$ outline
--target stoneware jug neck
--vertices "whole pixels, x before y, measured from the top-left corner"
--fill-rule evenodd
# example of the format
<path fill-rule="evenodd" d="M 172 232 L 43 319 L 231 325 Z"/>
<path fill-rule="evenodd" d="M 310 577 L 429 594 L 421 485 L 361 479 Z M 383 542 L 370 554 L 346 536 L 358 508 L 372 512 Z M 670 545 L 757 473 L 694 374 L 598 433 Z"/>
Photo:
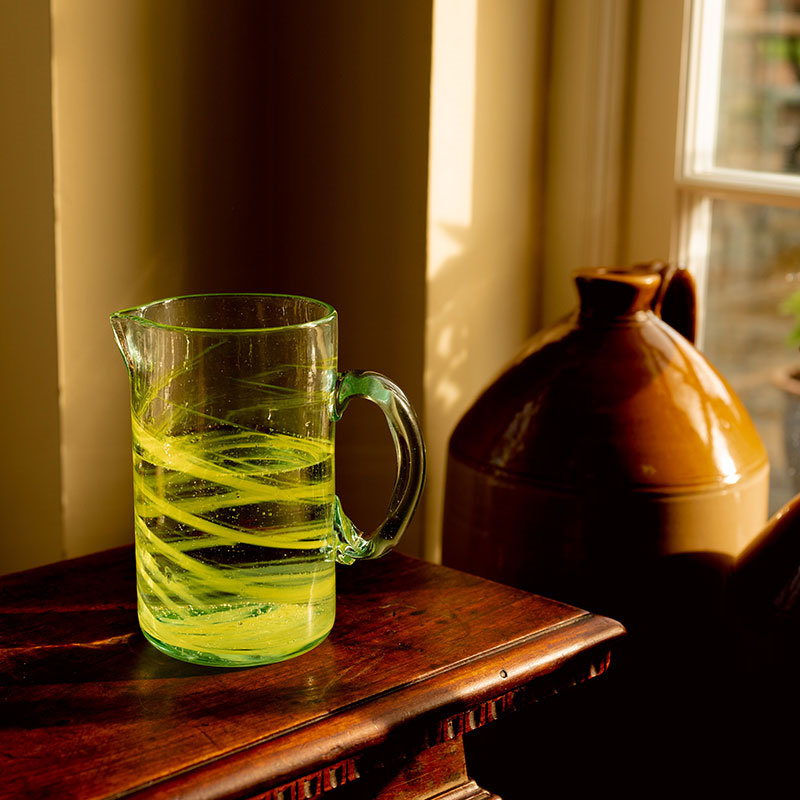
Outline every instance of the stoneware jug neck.
<path fill-rule="evenodd" d="M 580 300 L 579 314 L 582 321 L 603 320 L 635 316 L 652 310 L 654 301 L 661 285 L 661 276 L 655 273 L 639 273 L 607 268 L 592 268 L 575 271 L 574 277 Z"/>

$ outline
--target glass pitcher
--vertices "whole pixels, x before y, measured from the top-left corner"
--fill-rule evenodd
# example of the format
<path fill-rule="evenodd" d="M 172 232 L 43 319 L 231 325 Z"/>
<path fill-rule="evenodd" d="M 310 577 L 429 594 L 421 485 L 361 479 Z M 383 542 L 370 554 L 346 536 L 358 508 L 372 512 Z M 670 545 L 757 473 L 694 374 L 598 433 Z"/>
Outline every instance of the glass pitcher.
<path fill-rule="evenodd" d="M 404 393 L 384 376 L 373 372 L 337 372 L 337 313 L 328 303 L 287 295 L 219 294 L 172 298 L 113 313 L 111 323 L 130 375 L 138 610 L 141 631 L 156 648 L 181 660 L 219 666 L 242 666 L 275 662 L 299 655 L 321 643 L 332 629 L 335 612 L 335 564 L 380 556 L 398 541 L 415 511 L 424 483 L 425 453 L 417 419 Z M 383 409 L 395 444 L 398 470 L 385 521 L 370 535 L 363 535 L 344 514 L 334 490 L 334 426 L 352 397 L 366 397 Z"/>

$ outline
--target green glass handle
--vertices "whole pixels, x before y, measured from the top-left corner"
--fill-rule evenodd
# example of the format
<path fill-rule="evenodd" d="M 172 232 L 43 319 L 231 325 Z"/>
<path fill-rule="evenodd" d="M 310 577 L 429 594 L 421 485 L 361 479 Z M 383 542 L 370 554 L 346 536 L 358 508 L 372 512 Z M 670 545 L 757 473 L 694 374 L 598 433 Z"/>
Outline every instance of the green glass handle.
<path fill-rule="evenodd" d="M 375 531 L 368 535 L 363 534 L 343 512 L 338 496 L 335 500 L 334 525 L 338 538 L 336 558 L 339 563 L 350 564 L 358 559 L 379 557 L 395 545 L 411 520 L 420 498 L 425 478 L 426 460 L 424 445 L 418 421 L 413 408 L 402 390 L 386 377 L 378 373 L 366 371 L 349 371 L 339 375 L 333 395 L 331 418 L 338 422 L 352 397 L 362 397 L 377 404 L 385 414 L 395 447 L 397 460 L 397 473 L 393 491 L 385 519 Z"/>

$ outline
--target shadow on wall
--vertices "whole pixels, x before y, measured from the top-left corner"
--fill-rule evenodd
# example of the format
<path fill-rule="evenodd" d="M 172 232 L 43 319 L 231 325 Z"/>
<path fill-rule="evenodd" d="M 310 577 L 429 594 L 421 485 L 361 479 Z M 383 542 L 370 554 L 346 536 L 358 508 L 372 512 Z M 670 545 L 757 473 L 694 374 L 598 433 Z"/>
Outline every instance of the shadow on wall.
<path fill-rule="evenodd" d="M 132 0 L 102 6 L 80 0 L 55 4 L 53 23 L 54 93 L 63 293 L 61 331 L 64 551 L 74 556 L 131 540 L 132 511 L 126 376 L 107 321 L 112 311 L 174 294 L 228 291 L 267 291 L 311 295 L 331 302 L 340 312 L 340 363 L 343 369 L 371 369 L 384 372 L 401 385 L 421 412 L 425 308 L 427 159 L 432 2 L 342 0 L 336 3 L 164 2 Z M 366 530 L 382 519 L 394 473 L 394 454 L 386 426 L 377 410 L 355 403 L 339 429 L 338 488 L 350 517 Z M 420 551 L 420 518 L 403 540 L 407 552 Z"/>
<path fill-rule="evenodd" d="M 185 138 L 187 262 L 191 269 L 189 284 L 203 291 L 236 290 L 276 291 L 318 297 L 334 304 L 340 315 L 340 368 L 371 369 L 386 373 L 404 389 L 421 414 L 425 300 L 427 157 L 431 24 L 431 3 L 348 1 L 335 3 L 233 4 L 222 19 L 206 7 L 192 6 L 187 58 L 190 65 Z M 356 403 L 339 426 L 337 485 L 348 512 L 362 528 L 371 529 L 383 518 L 394 477 L 394 451 L 382 415 L 372 407 Z M 412 553 L 420 551 L 421 527 L 419 519 L 406 536 L 402 547 Z"/>

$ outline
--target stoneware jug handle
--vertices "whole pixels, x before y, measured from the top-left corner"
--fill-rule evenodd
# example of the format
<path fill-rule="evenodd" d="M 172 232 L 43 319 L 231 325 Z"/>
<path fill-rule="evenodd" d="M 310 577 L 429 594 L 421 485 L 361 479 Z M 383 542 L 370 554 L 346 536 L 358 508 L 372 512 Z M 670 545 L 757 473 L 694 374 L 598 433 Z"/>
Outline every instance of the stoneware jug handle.
<path fill-rule="evenodd" d="M 373 533 L 365 536 L 343 512 L 338 496 L 335 500 L 334 525 L 337 535 L 337 562 L 348 565 L 357 559 L 378 557 L 395 545 L 410 521 L 419 501 L 424 482 L 426 465 L 424 445 L 418 421 L 411 405 L 402 390 L 386 377 L 376 372 L 350 371 L 339 375 L 333 397 L 331 416 L 334 421 L 340 419 L 351 398 L 362 397 L 377 404 L 385 414 L 395 447 L 397 460 L 397 473 L 394 488 L 385 519 Z"/>
<path fill-rule="evenodd" d="M 639 271 L 654 272 L 661 276 L 661 284 L 652 304 L 653 312 L 693 344 L 696 337 L 696 293 L 694 280 L 691 274 L 685 267 L 667 262 L 653 262 L 648 264 L 637 265 L 634 269 Z"/>

